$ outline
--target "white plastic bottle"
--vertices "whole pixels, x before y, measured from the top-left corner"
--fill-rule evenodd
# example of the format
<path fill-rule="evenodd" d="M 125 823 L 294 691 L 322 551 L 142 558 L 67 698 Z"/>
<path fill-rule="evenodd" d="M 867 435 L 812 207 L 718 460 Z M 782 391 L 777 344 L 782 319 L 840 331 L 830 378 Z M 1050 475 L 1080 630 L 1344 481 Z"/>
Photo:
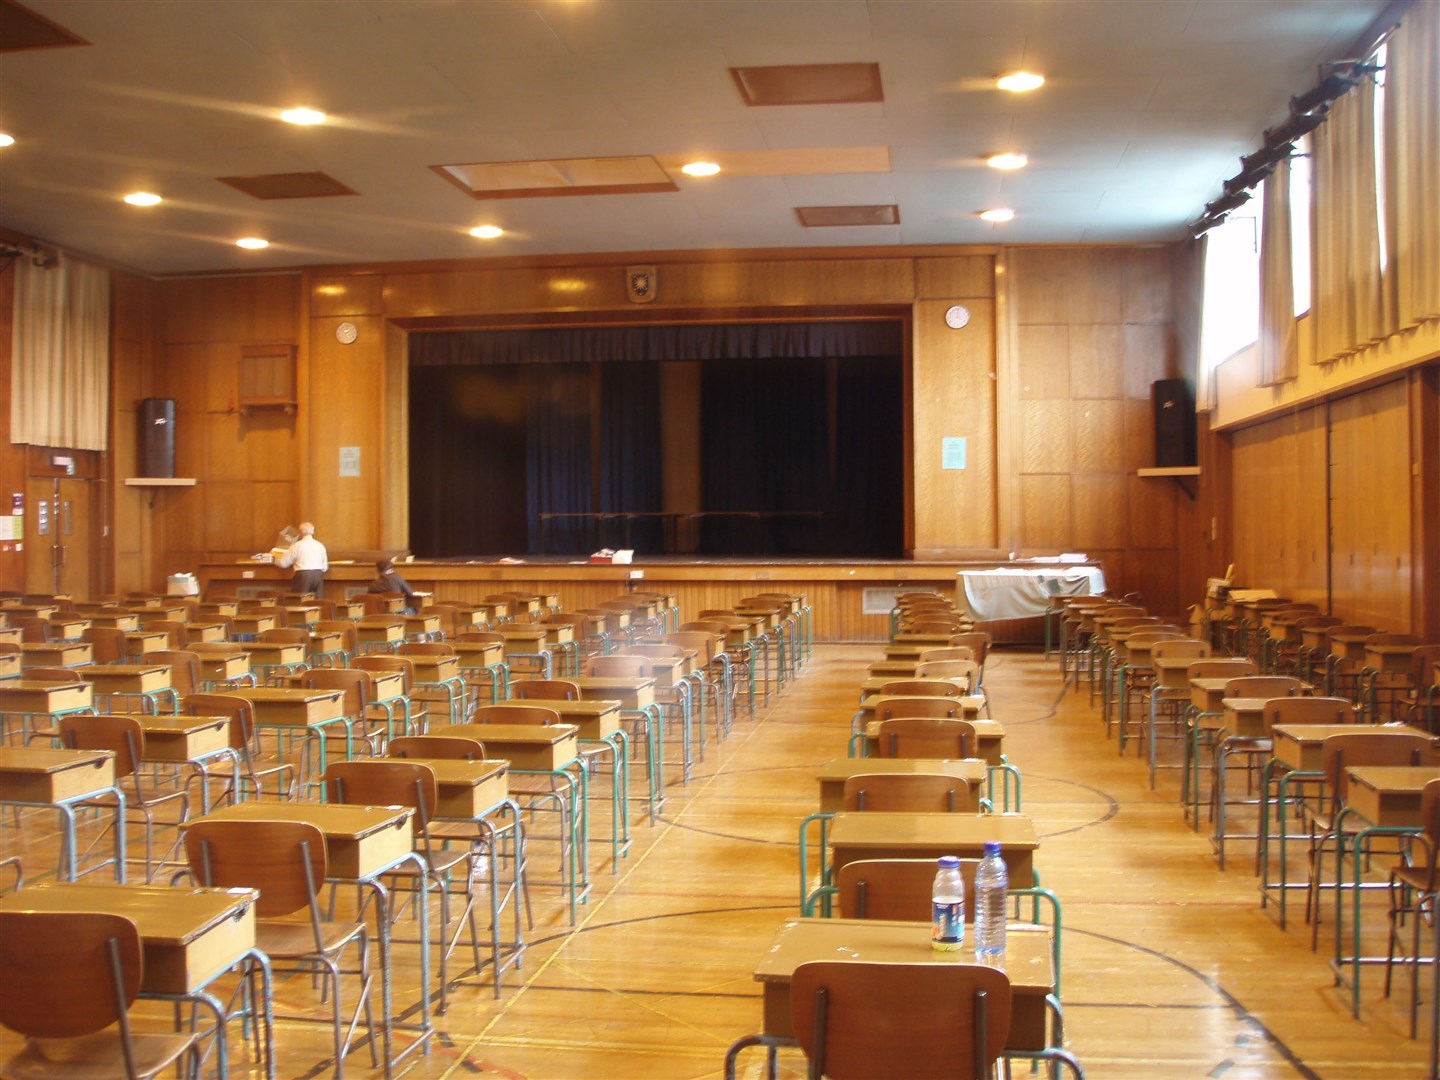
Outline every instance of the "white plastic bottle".
<path fill-rule="evenodd" d="M 958 951 L 963 945 L 965 929 L 965 895 L 964 882 L 960 869 L 960 859 L 955 856 L 943 856 L 938 861 L 938 868 L 932 890 L 932 947 L 939 951 Z"/>
<path fill-rule="evenodd" d="M 985 844 L 984 855 L 976 870 L 975 887 L 974 950 L 978 961 L 1003 955 L 1006 945 L 1006 902 L 1008 886 L 1008 870 L 1002 857 L 1000 842 L 990 841 Z"/>

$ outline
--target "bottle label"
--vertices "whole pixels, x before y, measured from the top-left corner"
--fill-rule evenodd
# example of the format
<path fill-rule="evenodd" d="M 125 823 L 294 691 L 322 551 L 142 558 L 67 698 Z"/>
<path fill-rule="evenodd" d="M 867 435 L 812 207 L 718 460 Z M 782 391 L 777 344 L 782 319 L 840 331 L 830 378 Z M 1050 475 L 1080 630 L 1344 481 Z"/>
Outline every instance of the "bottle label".
<path fill-rule="evenodd" d="M 956 951 L 960 949 L 964 936 L 964 925 L 963 902 L 954 902 L 950 903 L 934 902 L 932 906 L 932 944 L 935 949 L 945 951 Z"/>

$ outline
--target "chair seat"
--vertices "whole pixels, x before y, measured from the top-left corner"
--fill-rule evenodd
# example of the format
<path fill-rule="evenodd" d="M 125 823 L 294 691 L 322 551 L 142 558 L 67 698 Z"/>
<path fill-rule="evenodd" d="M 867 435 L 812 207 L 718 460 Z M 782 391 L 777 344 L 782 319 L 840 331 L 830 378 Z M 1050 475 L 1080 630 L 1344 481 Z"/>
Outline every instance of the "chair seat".
<path fill-rule="evenodd" d="M 1431 888 L 1430 875 L 1428 868 L 1421 866 L 1412 866 L 1401 864 L 1395 866 L 1392 870 L 1393 879 L 1396 883 L 1410 888 L 1421 894 L 1428 894 Z"/>
<path fill-rule="evenodd" d="M 89 1036 L 67 1039 L 30 1039 L 21 1051 L 0 1067 L 0 1075 L 7 1080 L 110 1080 L 127 1075 L 122 1044 L 115 1031 L 103 1031 Z M 131 1039 L 137 1076 L 144 1078 L 153 1077 L 173 1066 L 197 1039 L 194 1035 L 134 1033 Z"/>
<path fill-rule="evenodd" d="M 291 922 L 276 920 L 258 920 L 256 926 L 258 947 L 272 959 L 291 959 L 314 956 L 317 952 L 315 935 L 310 922 Z M 335 952 L 364 930 L 362 924 L 322 921 L 320 925 L 322 951 L 328 953 Z"/>

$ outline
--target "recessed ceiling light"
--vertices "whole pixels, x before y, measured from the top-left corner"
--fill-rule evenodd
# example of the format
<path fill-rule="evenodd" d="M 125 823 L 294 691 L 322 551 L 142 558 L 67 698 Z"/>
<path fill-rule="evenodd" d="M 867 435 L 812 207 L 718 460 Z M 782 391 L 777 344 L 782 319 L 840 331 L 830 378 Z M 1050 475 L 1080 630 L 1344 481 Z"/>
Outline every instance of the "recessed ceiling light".
<path fill-rule="evenodd" d="M 993 155 L 987 159 L 987 163 L 990 167 L 1000 170 L 1015 170 L 1025 167 L 1028 163 L 1028 157 L 1024 154 L 1007 152 Z"/>
<path fill-rule="evenodd" d="M 0 132 L 0 147 L 7 147 L 13 145 L 15 141 L 14 137 L 7 133 Z"/>
<path fill-rule="evenodd" d="M 469 235 L 476 238 L 483 239 L 493 239 L 502 236 L 504 232 L 502 228 L 494 225 L 486 224 L 474 228 L 469 231 Z"/>
<path fill-rule="evenodd" d="M 129 205 L 144 207 L 149 207 L 157 205 L 162 202 L 162 197 L 151 192 L 137 191 L 125 195 L 122 200 Z"/>
<path fill-rule="evenodd" d="M 253 237 L 245 237 L 236 241 L 237 246 L 250 250 L 260 250 L 269 247 L 269 240 Z"/>
<path fill-rule="evenodd" d="M 327 118 L 325 112 L 306 107 L 297 107 L 283 111 L 280 115 L 282 120 L 288 123 L 299 125 L 315 125 L 323 123 Z"/>
<path fill-rule="evenodd" d="M 718 174 L 722 170 L 717 163 L 706 161 L 694 161 L 682 166 L 681 171 L 689 176 L 698 177 L 706 177 Z"/>
<path fill-rule="evenodd" d="M 1001 89 L 1013 92 L 1028 92 L 1037 89 L 1044 84 L 1045 80 L 1044 76 L 1028 72 L 1020 71 L 1005 75 L 997 80 L 997 86 Z"/>
<path fill-rule="evenodd" d="M 978 216 L 985 221 L 995 223 L 1002 223 L 1010 221 L 1014 218 L 1015 214 L 1013 210 L 1008 208 L 996 208 L 980 212 Z"/>

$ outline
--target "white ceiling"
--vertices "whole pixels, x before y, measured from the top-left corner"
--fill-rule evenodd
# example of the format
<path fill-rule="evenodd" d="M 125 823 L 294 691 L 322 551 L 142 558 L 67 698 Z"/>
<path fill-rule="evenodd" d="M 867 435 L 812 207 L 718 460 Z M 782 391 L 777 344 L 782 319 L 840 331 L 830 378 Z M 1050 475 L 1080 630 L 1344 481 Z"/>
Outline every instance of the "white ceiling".
<path fill-rule="evenodd" d="M 18 141 L 0 152 L 0 226 L 153 274 L 314 264 L 605 251 L 893 244 L 1175 241 L 1285 110 L 1288 98 L 1315 85 L 1320 61 L 1340 58 L 1385 7 L 1384 0 L 332 0 L 31 0 L 25 5 L 91 44 L 0 54 L 0 128 Z M 474 201 L 428 166 L 565 157 L 889 146 L 891 173 L 682 178 L 675 193 Z M 881 104 L 745 107 L 728 70 L 729 66 L 878 61 L 886 99 Z M 215 177 L 322 170 L 358 192 L 354 197 L 260 202 L 216 181 Z M 900 225 L 802 229 L 795 206 L 899 203 Z M 994 76 L 1020 67 L 1046 74 L 1046 87 L 1026 96 L 993 90 Z M 275 120 L 278 110 L 302 103 L 327 111 L 330 124 L 301 129 Z M 1002 176 L 982 159 L 1005 149 L 1029 153 L 1029 169 Z M 123 205 L 120 195 L 139 188 L 163 194 L 165 203 L 148 211 Z M 1013 206 L 1017 219 L 1000 227 L 977 220 L 978 210 Z M 488 221 L 508 230 L 499 241 L 476 241 L 466 231 Z M 269 238 L 269 250 L 244 253 L 232 241 L 251 234 Z"/>

